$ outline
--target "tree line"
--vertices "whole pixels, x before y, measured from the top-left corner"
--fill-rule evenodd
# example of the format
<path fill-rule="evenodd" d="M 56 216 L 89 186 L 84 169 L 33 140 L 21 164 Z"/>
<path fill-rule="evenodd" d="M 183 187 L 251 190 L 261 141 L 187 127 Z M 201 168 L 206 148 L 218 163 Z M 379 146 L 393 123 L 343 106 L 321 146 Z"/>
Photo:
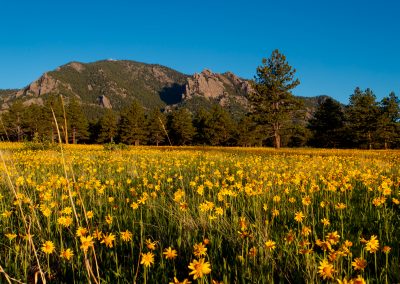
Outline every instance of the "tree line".
<path fill-rule="evenodd" d="M 322 100 L 313 114 L 307 113 L 300 99 L 296 98 L 290 91 L 301 82 L 294 78 L 296 70 L 289 65 L 284 55 L 275 50 L 268 59 L 263 59 L 262 65 L 258 67 L 253 83 L 253 90 L 249 95 L 250 109 L 240 117 L 234 117 L 225 109 L 219 105 L 215 105 L 210 109 L 202 109 L 192 112 L 185 108 L 179 108 L 163 112 L 159 109 L 146 110 L 136 101 L 119 112 L 107 109 L 98 120 L 89 122 L 79 101 L 73 98 L 67 100 L 61 96 L 50 96 L 40 105 L 32 104 L 26 107 L 19 99 L 13 103 L 8 110 L 1 114 L 0 138 L 5 141 L 39 141 L 56 142 L 59 134 L 64 143 L 122 143 L 130 145 L 201 145 L 224 146 L 247 146 L 304 147 L 381 149 L 400 148 L 400 106 L 399 99 L 393 92 L 379 102 L 371 89 L 362 90 L 358 87 L 350 97 L 348 105 L 343 105 L 329 97 Z"/>

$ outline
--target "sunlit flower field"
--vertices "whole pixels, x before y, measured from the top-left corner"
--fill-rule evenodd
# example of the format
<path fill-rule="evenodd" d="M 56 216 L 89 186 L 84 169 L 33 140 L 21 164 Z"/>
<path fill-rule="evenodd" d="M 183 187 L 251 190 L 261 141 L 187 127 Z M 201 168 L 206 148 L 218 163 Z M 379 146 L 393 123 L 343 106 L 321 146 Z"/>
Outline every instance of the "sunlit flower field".
<path fill-rule="evenodd" d="M 400 283 L 400 151 L 376 151 L 293 149 L 237 148 L 168 147 L 134 147 L 124 150 L 107 151 L 101 146 L 66 146 L 49 150 L 29 150 L 22 144 L 1 143 L 0 148 L 0 283 L 145 283 Z"/>

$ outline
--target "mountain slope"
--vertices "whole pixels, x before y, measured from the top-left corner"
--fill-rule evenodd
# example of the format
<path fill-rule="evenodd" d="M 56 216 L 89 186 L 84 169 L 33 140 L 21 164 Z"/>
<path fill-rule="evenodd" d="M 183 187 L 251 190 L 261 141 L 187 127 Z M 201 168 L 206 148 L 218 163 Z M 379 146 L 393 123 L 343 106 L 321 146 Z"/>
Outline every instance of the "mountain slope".
<path fill-rule="evenodd" d="M 67 97 L 76 96 L 83 104 L 92 105 L 100 105 L 103 95 L 108 99 L 109 103 L 108 107 L 118 110 L 135 99 L 139 100 L 146 108 L 158 107 L 162 107 L 168 104 L 179 102 L 187 76 L 181 73 L 166 67 L 158 65 L 147 64 L 131 61 L 114 61 L 108 60 L 85 64 L 77 62 L 72 62 L 60 67 L 53 71 L 46 73 L 40 78 L 22 90 L 18 92 L 17 97 L 38 97 L 53 94 L 62 94 Z"/>
<path fill-rule="evenodd" d="M 46 97 L 61 94 L 67 98 L 76 97 L 84 107 L 84 111 L 90 120 L 95 120 L 100 117 L 106 107 L 117 111 L 137 100 L 143 105 L 145 109 L 160 108 L 167 109 L 185 107 L 195 112 L 202 108 L 209 109 L 215 104 L 219 104 L 235 116 L 239 116 L 249 110 L 249 104 L 247 98 L 248 93 L 253 90 L 249 81 L 241 78 L 230 72 L 219 74 L 206 69 L 191 76 L 161 65 L 143 63 L 125 60 L 105 60 L 91 63 L 71 62 L 56 69 L 45 73 L 37 80 L 20 90 L 0 90 L 0 108 L 5 111 L 16 98 L 22 100 L 24 105 L 37 104 L 43 104 Z M 301 98 L 305 103 L 305 112 L 312 114 L 318 104 L 319 98 Z"/>

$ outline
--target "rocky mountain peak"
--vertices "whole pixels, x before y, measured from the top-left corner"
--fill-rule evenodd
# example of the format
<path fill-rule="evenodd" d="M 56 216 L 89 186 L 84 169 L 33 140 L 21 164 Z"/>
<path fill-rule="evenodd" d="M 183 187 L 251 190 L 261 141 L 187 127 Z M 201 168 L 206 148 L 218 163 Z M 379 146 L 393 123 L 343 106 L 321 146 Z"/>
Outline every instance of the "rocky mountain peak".
<path fill-rule="evenodd" d="M 32 96 L 38 96 L 52 92 L 55 89 L 59 86 L 60 82 L 52 77 L 47 73 L 44 73 L 39 79 L 31 83 L 31 84 L 17 92 L 16 97 L 19 97 L 23 95 Z"/>

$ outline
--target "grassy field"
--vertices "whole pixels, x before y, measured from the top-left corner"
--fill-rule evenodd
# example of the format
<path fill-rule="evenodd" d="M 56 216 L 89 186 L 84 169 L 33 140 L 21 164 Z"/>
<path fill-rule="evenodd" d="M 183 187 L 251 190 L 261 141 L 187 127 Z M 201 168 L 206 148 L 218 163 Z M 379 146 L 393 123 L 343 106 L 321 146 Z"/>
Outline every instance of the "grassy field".
<path fill-rule="evenodd" d="M 115 151 L 106 151 L 100 146 L 67 146 L 62 150 L 30 151 L 22 144 L 2 143 L 0 147 L 1 158 L 0 201 L 0 283 L 42 283 L 43 279 L 48 283 L 327 283 L 400 283 L 400 151 L 378 151 L 291 149 L 276 150 L 259 148 L 137 147 Z"/>

